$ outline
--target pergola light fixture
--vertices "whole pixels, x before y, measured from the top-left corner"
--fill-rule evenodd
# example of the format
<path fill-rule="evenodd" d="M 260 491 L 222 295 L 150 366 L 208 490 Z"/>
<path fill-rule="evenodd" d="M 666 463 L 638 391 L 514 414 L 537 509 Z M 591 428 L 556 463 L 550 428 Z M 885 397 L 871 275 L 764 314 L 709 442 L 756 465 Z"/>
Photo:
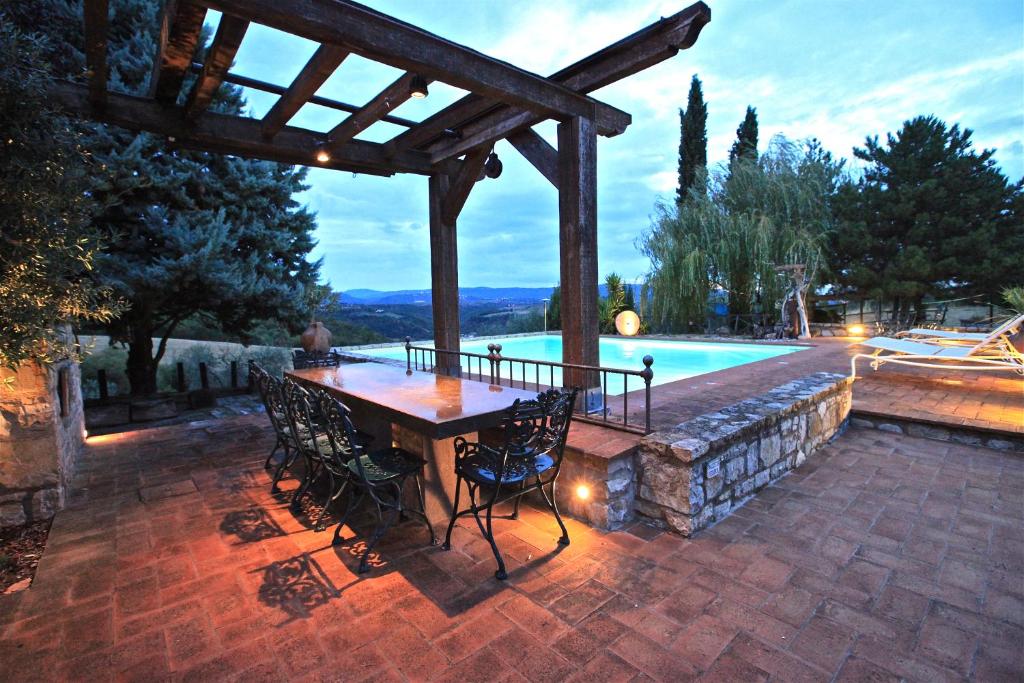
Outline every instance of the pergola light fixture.
<path fill-rule="evenodd" d="M 417 74 L 412 80 L 410 87 L 410 97 L 417 99 L 422 99 L 428 97 L 428 84 L 425 78 Z"/>
<path fill-rule="evenodd" d="M 321 163 L 327 163 L 331 160 L 331 156 L 325 142 L 321 142 L 317 144 L 315 156 L 316 160 Z"/>

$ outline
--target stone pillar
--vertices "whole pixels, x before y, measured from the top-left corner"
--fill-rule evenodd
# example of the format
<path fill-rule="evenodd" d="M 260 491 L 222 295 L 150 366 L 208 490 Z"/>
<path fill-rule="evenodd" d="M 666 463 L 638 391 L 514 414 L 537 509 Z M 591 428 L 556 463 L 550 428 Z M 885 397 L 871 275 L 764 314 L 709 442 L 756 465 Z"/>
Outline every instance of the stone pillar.
<path fill-rule="evenodd" d="M 84 441 L 84 414 L 78 363 L 65 360 L 46 366 L 26 362 L 15 372 L 0 368 L 0 528 L 50 518 L 63 506 L 66 486 Z"/>

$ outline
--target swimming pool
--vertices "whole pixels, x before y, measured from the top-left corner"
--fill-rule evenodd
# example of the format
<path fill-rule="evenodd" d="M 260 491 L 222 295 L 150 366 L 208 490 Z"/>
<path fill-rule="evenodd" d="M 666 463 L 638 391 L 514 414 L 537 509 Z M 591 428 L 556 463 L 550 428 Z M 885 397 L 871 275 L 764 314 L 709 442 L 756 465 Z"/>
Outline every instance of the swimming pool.
<path fill-rule="evenodd" d="M 766 344 L 699 342 L 604 337 L 600 338 L 600 363 L 602 367 L 635 370 L 643 370 L 642 358 L 649 354 L 654 357 L 652 385 L 658 385 L 766 359 L 790 354 L 807 348 L 802 346 Z M 461 351 L 486 355 L 488 343 L 502 344 L 501 355 L 507 358 L 520 358 L 562 362 L 562 339 L 560 335 L 533 335 L 494 339 L 462 340 Z M 404 345 L 352 350 L 357 353 L 373 357 L 405 361 L 406 355 Z M 643 388 L 643 380 L 637 377 L 629 377 L 628 391 Z M 621 387 L 621 379 L 610 380 L 609 394 L 616 394 Z M 541 369 L 541 383 L 548 383 L 551 378 L 547 369 Z M 527 381 L 534 381 L 535 374 L 532 367 L 527 369 Z M 560 370 L 555 369 L 554 386 L 561 384 Z M 514 368 L 516 380 L 520 375 L 520 365 Z M 504 364 L 502 372 L 506 377 L 508 365 Z M 474 360 L 472 371 L 476 372 L 477 366 Z M 434 346 L 429 342 L 417 346 Z"/>

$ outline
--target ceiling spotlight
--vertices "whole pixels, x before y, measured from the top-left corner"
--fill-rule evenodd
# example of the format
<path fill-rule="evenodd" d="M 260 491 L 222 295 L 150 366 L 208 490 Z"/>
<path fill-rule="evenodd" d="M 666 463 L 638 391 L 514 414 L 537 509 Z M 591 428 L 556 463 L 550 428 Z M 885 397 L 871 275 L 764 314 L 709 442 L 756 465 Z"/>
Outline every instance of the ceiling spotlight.
<path fill-rule="evenodd" d="M 428 84 L 426 79 L 421 76 L 417 75 L 414 76 L 410 85 L 410 89 L 409 93 L 412 98 L 422 99 L 428 96 Z"/>
<path fill-rule="evenodd" d="M 315 157 L 318 162 L 322 163 L 326 163 L 331 160 L 331 156 L 325 142 L 319 142 L 316 147 L 316 152 Z"/>

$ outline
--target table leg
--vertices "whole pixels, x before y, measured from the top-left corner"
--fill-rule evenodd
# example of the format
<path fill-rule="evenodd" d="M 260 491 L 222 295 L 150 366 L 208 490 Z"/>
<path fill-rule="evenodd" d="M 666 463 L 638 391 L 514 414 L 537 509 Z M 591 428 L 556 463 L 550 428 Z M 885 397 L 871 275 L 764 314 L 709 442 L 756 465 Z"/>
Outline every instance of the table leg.
<path fill-rule="evenodd" d="M 423 479 L 426 504 L 426 514 L 435 527 L 435 532 L 442 534 L 451 514 L 455 491 L 456 479 L 454 468 L 454 438 L 434 439 L 393 423 L 392 428 L 392 441 L 398 446 L 423 457 L 426 462 Z M 415 492 L 410 485 L 406 491 L 406 500 L 408 505 L 415 505 Z M 468 440 L 476 440 L 477 433 L 463 435 Z M 467 492 L 463 489 L 463 504 Z"/>

